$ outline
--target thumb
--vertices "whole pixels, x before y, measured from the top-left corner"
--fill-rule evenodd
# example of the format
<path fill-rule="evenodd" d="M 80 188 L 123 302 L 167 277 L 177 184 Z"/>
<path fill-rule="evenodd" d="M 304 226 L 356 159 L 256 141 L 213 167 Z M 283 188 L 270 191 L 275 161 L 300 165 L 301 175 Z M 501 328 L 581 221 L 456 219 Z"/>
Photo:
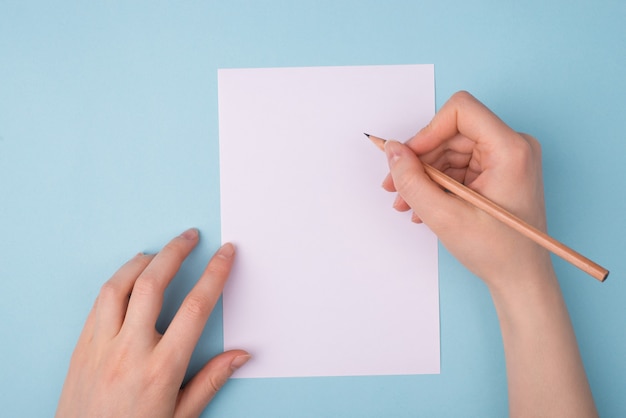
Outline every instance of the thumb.
<path fill-rule="evenodd" d="M 232 350 L 220 354 L 211 359 L 185 386 L 180 392 L 178 401 L 176 406 L 175 417 L 198 417 L 217 393 L 223 386 L 237 369 L 246 363 L 250 359 L 250 355 L 246 352 L 242 350 Z"/>
<path fill-rule="evenodd" d="M 417 156 L 409 147 L 396 141 L 386 141 L 385 149 L 391 174 L 395 188 L 399 194 L 421 220 L 435 232 L 445 225 L 454 211 L 460 203 L 459 201 L 445 192 L 435 183 L 427 175 L 421 162 Z"/>

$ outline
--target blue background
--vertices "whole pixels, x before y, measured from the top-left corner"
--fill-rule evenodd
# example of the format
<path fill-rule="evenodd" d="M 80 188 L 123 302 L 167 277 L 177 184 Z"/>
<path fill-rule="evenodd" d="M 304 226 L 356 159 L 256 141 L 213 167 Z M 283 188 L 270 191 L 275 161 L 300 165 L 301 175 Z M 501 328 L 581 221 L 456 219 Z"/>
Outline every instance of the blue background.
<path fill-rule="evenodd" d="M 533 133 L 543 144 L 550 234 L 611 269 L 611 277 L 602 285 L 559 259 L 555 261 L 599 411 L 604 416 L 626 416 L 625 248 L 626 216 L 624 120 L 626 116 L 626 2 L 619 0 L 557 1 L 448 0 L 426 1 L 230 1 L 218 2 L 53 2 L 0 1 L 0 405 L 4 417 L 52 416 L 73 346 L 100 285 L 127 259 L 139 251 L 155 251 L 188 226 L 200 227 L 203 239 L 168 292 L 162 327 L 219 243 L 219 185 L 216 69 L 231 67 L 250 67 L 435 63 L 437 107 L 455 91 L 467 88 L 517 130 Z M 441 248 L 440 265 L 442 374 L 433 376 L 232 380 L 206 411 L 207 416 L 233 417 L 412 416 L 506 416 L 507 390 L 501 339 L 495 312 L 485 287 Z M 218 306 L 192 362 L 193 369 L 221 348 L 221 311 Z"/>

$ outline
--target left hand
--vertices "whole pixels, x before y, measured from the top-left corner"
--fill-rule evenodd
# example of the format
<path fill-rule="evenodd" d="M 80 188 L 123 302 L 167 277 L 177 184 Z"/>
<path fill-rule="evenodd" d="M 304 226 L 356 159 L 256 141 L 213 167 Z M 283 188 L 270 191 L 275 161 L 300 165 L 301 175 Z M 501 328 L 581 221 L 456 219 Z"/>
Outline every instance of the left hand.
<path fill-rule="evenodd" d="M 185 259 L 198 242 L 198 230 L 190 229 L 174 239 L 155 256 L 139 254 L 126 263 L 103 285 L 90 313 L 73 354 L 57 410 L 56 417 L 198 417 L 236 369 L 243 365 L 250 357 L 244 350 L 232 350 L 218 355 L 211 360 L 181 389 L 182 382 L 192 354 L 209 316 L 222 291 L 234 260 L 234 247 L 228 243 L 221 247 L 211 260 L 197 283 L 185 299 L 164 335 L 156 331 L 155 326 L 162 307 L 163 293 Z"/>

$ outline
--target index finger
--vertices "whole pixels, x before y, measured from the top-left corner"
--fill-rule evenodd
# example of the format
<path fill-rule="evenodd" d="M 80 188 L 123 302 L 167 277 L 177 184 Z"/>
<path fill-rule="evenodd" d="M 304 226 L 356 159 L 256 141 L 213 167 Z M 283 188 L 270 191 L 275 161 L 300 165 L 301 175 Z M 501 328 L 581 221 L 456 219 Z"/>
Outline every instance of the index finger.
<path fill-rule="evenodd" d="M 516 133 L 495 114 L 468 92 L 461 91 L 454 94 L 440 109 L 429 124 L 406 143 L 416 154 L 421 155 L 432 151 L 441 146 L 453 148 L 458 145 L 465 147 L 463 141 L 459 141 L 459 137 L 470 140 L 477 144 L 498 146 L 505 145 L 504 139 Z"/>
<path fill-rule="evenodd" d="M 168 355 L 180 364 L 183 373 L 208 319 L 221 294 L 232 267 L 235 253 L 234 245 L 226 242 L 216 253 L 209 262 L 201 277 L 185 299 L 162 338 L 160 342 L 160 348 L 168 351 Z"/>

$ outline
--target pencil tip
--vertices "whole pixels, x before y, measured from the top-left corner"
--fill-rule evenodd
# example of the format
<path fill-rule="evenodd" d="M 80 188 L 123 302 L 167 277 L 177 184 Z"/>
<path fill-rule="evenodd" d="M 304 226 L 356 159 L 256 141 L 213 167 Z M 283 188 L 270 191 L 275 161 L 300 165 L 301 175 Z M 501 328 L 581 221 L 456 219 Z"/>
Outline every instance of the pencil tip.
<path fill-rule="evenodd" d="M 374 143 L 380 150 L 384 150 L 384 145 L 386 141 L 383 139 L 379 138 L 375 136 L 369 135 L 371 134 L 364 133 L 364 135 L 366 135 L 370 141 Z"/>

